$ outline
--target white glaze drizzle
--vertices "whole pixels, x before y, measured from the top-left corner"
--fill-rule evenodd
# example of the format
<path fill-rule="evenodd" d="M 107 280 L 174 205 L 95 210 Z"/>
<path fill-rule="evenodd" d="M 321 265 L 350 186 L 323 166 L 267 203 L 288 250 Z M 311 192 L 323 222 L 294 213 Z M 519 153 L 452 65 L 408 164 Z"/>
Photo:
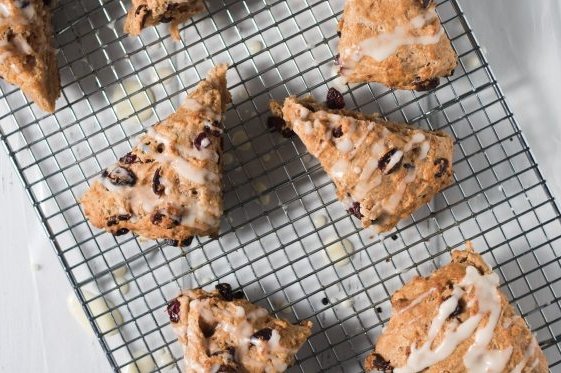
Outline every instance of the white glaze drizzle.
<path fill-rule="evenodd" d="M 397 26 L 393 31 L 382 33 L 374 37 L 363 40 L 358 45 L 354 45 L 353 47 L 343 51 L 343 59 L 349 58 L 355 64 L 364 56 L 368 56 L 378 61 L 382 61 L 394 54 L 400 47 L 410 45 L 429 45 L 438 43 L 444 34 L 444 30 L 438 23 L 438 31 L 431 35 L 414 35 L 413 32 L 422 28 L 438 17 L 434 8 L 431 8 L 409 21 L 409 24 Z"/>
<path fill-rule="evenodd" d="M 481 275 L 475 267 L 468 266 L 464 277 L 460 283 L 454 286 L 451 296 L 440 304 L 436 317 L 432 320 L 425 343 L 418 347 L 413 344 L 405 366 L 393 369 L 395 373 L 419 372 L 445 359 L 453 353 L 457 346 L 475 333 L 473 342 L 464 357 L 463 361 L 468 372 L 503 372 L 512 352 L 512 346 L 502 350 L 488 350 L 488 346 L 493 336 L 493 332 L 501 313 L 501 300 L 497 288 L 499 282 L 496 273 Z M 461 323 L 451 320 L 446 327 L 446 322 L 457 306 L 460 299 L 469 289 L 473 289 L 475 300 L 469 302 L 467 306 L 471 307 L 477 301 L 478 312 Z M 433 349 L 431 348 L 435 339 L 441 331 L 443 334 L 440 344 Z M 484 326 L 480 325 L 485 315 L 489 317 Z"/>

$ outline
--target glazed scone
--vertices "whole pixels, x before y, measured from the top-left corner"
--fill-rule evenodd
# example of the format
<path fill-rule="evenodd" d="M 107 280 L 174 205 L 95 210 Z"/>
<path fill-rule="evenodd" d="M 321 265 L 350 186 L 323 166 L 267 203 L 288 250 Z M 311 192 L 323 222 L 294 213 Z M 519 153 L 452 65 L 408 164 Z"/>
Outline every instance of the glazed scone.
<path fill-rule="evenodd" d="M 170 31 L 171 35 L 175 40 L 179 40 L 179 36 L 178 25 L 186 21 L 193 16 L 203 11 L 205 8 L 203 0 L 132 0 L 132 4 L 127 15 L 124 27 L 124 31 L 128 34 L 138 36 L 144 28 L 156 25 L 160 23 L 170 23 Z"/>
<path fill-rule="evenodd" d="M 452 261 L 425 278 L 417 277 L 395 293 L 391 299 L 393 315 L 376 343 L 375 351 L 366 358 L 365 370 L 391 371 L 395 373 L 418 372 L 433 373 L 488 372 L 539 373 L 548 371 L 548 362 L 526 323 L 514 310 L 503 293 L 498 290 L 499 278 L 469 245 L 465 251 L 452 251 Z"/>
<path fill-rule="evenodd" d="M 28 98 L 33 101 L 44 111 L 51 112 L 55 111 L 55 102 L 60 93 L 60 81 L 55 52 L 50 11 L 43 0 L 0 0 L 0 75 L 6 82 L 18 86 Z"/>
<path fill-rule="evenodd" d="M 310 154 L 316 157 L 335 184 L 338 198 L 345 204 L 350 213 L 360 219 L 364 228 L 374 225 L 376 233 L 385 232 L 392 229 L 402 219 L 430 200 L 436 193 L 452 181 L 452 169 L 453 139 L 443 132 L 431 132 L 405 125 L 389 122 L 376 115 L 367 115 L 343 109 L 328 109 L 310 98 L 300 99 L 289 96 L 282 105 L 272 102 L 273 115 L 281 114 L 287 126 L 299 136 Z M 334 90 L 330 89 L 330 95 L 343 97 Z M 330 103 L 329 107 L 341 107 Z"/>
<path fill-rule="evenodd" d="M 170 317 L 171 324 L 184 350 L 186 372 L 208 373 L 227 372 L 259 373 L 264 372 L 284 372 L 294 361 L 294 356 L 311 334 L 312 322 L 306 321 L 296 324 L 270 316 L 266 309 L 257 306 L 244 299 L 242 291 L 234 293 L 228 283 L 217 284 L 215 291 L 207 292 L 201 289 L 187 290 L 168 304 L 167 310 Z"/>
<path fill-rule="evenodd" d="M 115 164 L 107 168 L 84 195 L 81 201 L 85 214 L 94 226 L 105 229 L 116 236 L 132 231 L 142 237 L 156 239 L 167 239 L 171 245 L 188 245 L 193 236 L 215 235 L 218 231 L 223 210 L 221 156 L 223 148 L 221 121 L 227 105 L 231 100 L 226 84 L 226 65 L 220 65 L 210 71 L 207 77 L 187 97 L 179 109 L 165 120 L 149 129 L 139 140 L 137 145 Z"/>
<path fill-rule="evenodd" d="M 439 77 L 450 76 L 457 64 L 457 56 L 440 22 L 432 0 L 348 0 L 345 5 L 343 16 L 339 23 L 340 39 L 338 48 L 339 54 L 340 73 L 347 81 L 356 83 L 367 82 L 378 82 L 392 88 L 415 90 L 427 90 L 435 88 L 439 83 Z"/>

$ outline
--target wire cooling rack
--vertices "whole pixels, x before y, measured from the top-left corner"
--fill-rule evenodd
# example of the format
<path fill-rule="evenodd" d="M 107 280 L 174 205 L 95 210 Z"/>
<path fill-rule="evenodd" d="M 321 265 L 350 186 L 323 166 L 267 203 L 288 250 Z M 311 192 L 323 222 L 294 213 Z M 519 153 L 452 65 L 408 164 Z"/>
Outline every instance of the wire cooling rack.
<path fill-rule="evenodd" d="M 181 30 L 182 42 L 171 41 L 165 25 L 145 30 L 140 38 L 128 38 L 121 32 L 127 5 L 117 0 L 61 0 L 53 10 L 63 91 L 55 115 L 46 115 L 28 103 L 20 91 L 1 82 L 0 111 L 0 134 L 61 262 L 114 370 L 126 371 L 131 363 L 161 371 L 180 371 L 182 354 L 164 311 L 166 301 L 174 297 L 182 287 L 213 286 L 218 280 L 242 287 L 248 299 L 291 321 L 309 319 L 315 324 L 313 334 L 299 353 L 293 371 L 361 371 L 361 362 L 390 316 L 389 295 L 415 275 L 426 275 L 447 261 L 449 251 L 470 239 L 501 276 L 503 290 L 532 327 L 552 366 L 559 370 L 561 355 L 559 340 L 561 332 L 560 228 L 559 212 L 509 108 L 456 0 L 438 1 L 438 12 L 461 61 L 454 75 L 431 93 L 387 90 L 379 85 L 344 86 L 335 76 L 336 26 L 344 0 L 275 0 L 207 1 L 208 13 L 198 16 Z M 94 176 L 132 147 L 133 139 L 150 125 L 165 118 L 214 63 L 228 62 L 231 66 L 228 76 L 233 102 L 227 114 L 225 141 L 225 215 L 218 240 L 198 239 L 186 251 L 128 235 L 115 238 L 88 225 L 77 202 Z M 310 93 L 321 99 L 331 85 L 343 91 L 348 106 L 367 112 L 380 112 L 389 119 L 447 131 L 455 137 L 454 184 L 398 225 L 385 239 L 374 238 L 336 202 L 334 187 L 298 139 L 285 139 L 266 128 L 269 99 Z M 126 267 L 125 280 L 118 279 L 113 271 Z M 108 316 L 118 321 L 123 318 L 118 328 L 106 323 Z M 109 308 L 93 307 L 101 301 Z"/>

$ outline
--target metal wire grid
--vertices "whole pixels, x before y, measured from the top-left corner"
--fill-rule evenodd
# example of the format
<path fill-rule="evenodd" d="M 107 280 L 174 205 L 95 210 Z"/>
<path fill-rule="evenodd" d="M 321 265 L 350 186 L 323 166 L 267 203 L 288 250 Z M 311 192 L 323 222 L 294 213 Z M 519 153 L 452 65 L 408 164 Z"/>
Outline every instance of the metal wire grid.
<path fill-rule="evenodd" d="M 56 114 L 47 116 L 28 103 L 18 89 L 0 84 L 0 129 L 4 143 L 20 175 L 56 252 L 114 369 L 122 370 L 132 362 L 151 360 L 158 370 L 180 370 L 182 354 L 164 314 L 165 303 L 184 286 L 211 286 L 219 280 L 242 287 L 248 299 L 291 321 L 310 319 L 315 323 L 313 335 L 301 350 L 294 371 L 361 371 L 360 361 L 370 349 L 390 314 L 389 295 L 415 275 L 426 275 L 448 260 L 448 250 L 470 239 L 501 276 L 502 287 L 535 332 L 553 368 L 561 362 L 559 339 L 561 329 L 559 239 L 561 234 L 559 212 L 480 49 L 456 0 L 439 1 L 437 10 L 461 60 L 455 74 L 431 94 L 388 90 L 376 85 L 343 86 L 335 77 L 332 61 L 336 52 L 336 24 L 344 1 L 251 0 L 207 2 L 208 14 L 199 16 L 182 30 L 182 42 L 171 41 L 164 26 L 144 31 L 142 38 L 128 38 L 121 33 L 126 6 L 121 1 L 62 0 L 53 10 L 63 91 Z M 235 97 L 226 119 L 225 214 L 219 240 L 199 239 L 186 252 L 132 236 L 114 237 L 88 226 L 77 202 L 92 178 L 130 148 L 136 134 L 171 113 L 188 87 L 192 88 L 214 63 L 230 62 L 229 87 Z M 348 106 L 368 112 L 377 111 L 394 120 L 447 131 L 455 136 L 454 184 L 406 220 L 384 241 L 361 229 L 336 200 L 333 185 L 297 139 L 284 139 L 265 128 L 268 99 L 310 93 L 321 99 L 330 85 L 343 89 Z M 104 316 L 114 317 L 118 310 L 125 320 L 117 330 L 99 324 Z M 130 292 L 125 292 L 112 271 L 125 265 Z M 109 309 L 96 315 L 92 304 L 101 298 Z M 346 249 L 342 254 L 330 245 L 339 243 Z M 171 360 L 161 359 L 165 349 L 173 355 Z M 131 90 L 127 82 L 133 80 L 140 84 Z M 95 292 L 93 299 L 85 291 Z"/>

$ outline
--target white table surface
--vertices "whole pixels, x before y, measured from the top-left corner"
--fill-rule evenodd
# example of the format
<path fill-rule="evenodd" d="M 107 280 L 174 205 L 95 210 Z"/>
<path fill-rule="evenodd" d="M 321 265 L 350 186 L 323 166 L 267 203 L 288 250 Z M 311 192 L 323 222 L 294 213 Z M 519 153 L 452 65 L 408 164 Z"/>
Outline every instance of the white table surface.
<path fill-rule="evenodd" d="M 0 334 L 0 372 L 102 372 L 111 370 L 93 334 L 83 329 L 69 314 L 67 302 L 71 289 L 5 152 L 0 151 L 0 229 L 3 257 L 0 261 L 0 319 L 2 323 Z M 561 84 L 560 54 L 561 36 L 561 4 L 556 0 L 527 1 L 517 0 L 471 0 L 462 2 L 471 24 L 486 52 L 491 65 L 512 109 L 519 121 L 554 195 L 561 196 L 561 174 L 558 170 L 561 154 L 561 110 L 557 89 Z"/>

